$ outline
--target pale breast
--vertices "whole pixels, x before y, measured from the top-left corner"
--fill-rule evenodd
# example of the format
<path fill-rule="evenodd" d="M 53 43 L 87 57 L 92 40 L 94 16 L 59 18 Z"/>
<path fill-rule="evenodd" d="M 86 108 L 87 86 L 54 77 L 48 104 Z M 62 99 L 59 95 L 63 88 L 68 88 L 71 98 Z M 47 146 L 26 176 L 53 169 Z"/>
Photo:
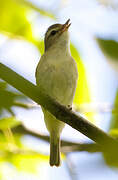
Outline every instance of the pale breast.
<path fill-rule="evenodd" d="M 75 92 L 77 80 L 77 71 L 75 63 L 73 59 L 71 57 L 70 61 L 69 59 L 63 61 L 62 59 L 56 59 L 56 64 L 55 61 L 51 60 L 48 59 L 47 62 L 39 63 L 36 77 L 37 77 L 37 84 L 39 84 L 45 89 L 48 94 L 54 98 L 59 102 L 65 105 L 73 104 L 72 103 Z"/>

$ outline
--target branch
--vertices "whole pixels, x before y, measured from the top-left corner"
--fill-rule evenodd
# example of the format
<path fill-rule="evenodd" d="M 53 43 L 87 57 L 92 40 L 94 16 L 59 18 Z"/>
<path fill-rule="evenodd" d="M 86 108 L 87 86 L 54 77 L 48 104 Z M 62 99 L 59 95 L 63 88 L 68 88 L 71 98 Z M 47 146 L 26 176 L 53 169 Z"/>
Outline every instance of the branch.
<path fill-rule="evenodd" d="M 102 152 L 102 149 L 98 144 L 94 143 L 76 143 L 68 141 L 62 140 L 61 141 L 61 151 L 64 153 L 66 153 L 78 151 L 85 151 L 91 153 L 98 152 Z M 38 132 L 38 133 L 34 131 L 32 131 L 26 128 L 22 125 L 20 125 L 14 128 L 12 128 L 12 132 L 14 133 L 18 133 L 24 135 L 28 135 L 28 134 L 41 139 L 47 142 L 49 142 L 50 141 L 49 136 L 42 134 Z"/>
<path fill-rule="evenodd" d="M 92 153 L 99 152 L 103 152 L 104 150 L 105 149 L 101 148 L 101 146 L 95 143 L 78 143 L 75 145 L 63 146 L 61 147 L 61 151 L 64 153 L 75 152 L 79 152 L 77 151 L 81 152 L 86 151 L 84 152 Z M 69 141 L 68 143 L 70 143 Z"/>
<path fill-rule="evenodd" d="M 106 133 L 88 121 L 80 115 L 75 114 L 75 113 L 66 107 L 62 105 L 57 102 L 52 98 L 45 93 L 44 90 L 39 87 L 36 86 L 18 74 L 6 66 L 1 63 L 0 64 L 0 78 L 2 79 L 27 96 L 46 109 L 51 113 L 59 120 L 64 122 L 71 126 L 73 128 L 84 134 L 86 136 L 102 146 L 103 148 L 104 146 L 105 150 L 109 151 L 118 149 L 118 141 L 114 138 L 110 136 Z"/>
<path fill-rule="evenodd" d="M 21 102 L 17 101 L 16 100 L 13 104 L 13 106 L 22 107 L 20 108 L 28 109 L 32 109 L 38 107 L 37 103 L 36 105 L 32 103 L 32 104 L 29 103 L 25 104 Z"/>

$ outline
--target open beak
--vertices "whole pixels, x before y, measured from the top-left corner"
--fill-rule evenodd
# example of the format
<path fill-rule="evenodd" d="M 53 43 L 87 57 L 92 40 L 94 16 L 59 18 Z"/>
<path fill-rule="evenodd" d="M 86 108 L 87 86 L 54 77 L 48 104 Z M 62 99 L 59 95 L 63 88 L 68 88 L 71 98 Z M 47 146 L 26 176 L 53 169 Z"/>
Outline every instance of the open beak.
<path fill-rule="evenodd" d="M 71 24 L 70 21 L 70 19 L 68 19 L 65 24 L 62 25 L 61 31 L 62 33 L 66 31 L 67 31 Z"/>

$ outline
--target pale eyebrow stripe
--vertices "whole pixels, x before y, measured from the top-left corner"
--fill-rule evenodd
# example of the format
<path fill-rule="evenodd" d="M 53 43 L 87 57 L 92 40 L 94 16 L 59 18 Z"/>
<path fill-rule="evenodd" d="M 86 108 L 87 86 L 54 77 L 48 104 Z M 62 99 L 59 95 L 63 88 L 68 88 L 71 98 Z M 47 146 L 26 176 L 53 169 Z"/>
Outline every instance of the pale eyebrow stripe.
<path fill-rule="evenodd" d="M 54 31 L 59 31 L 57 29 L 53 29 L 51 30 L 46 32 L 46 36 L 47 38 L 50 37 L 51 32 Z"/>
<path fill-rule="evenodd" d="M 55 24 L 51 26 L 50 26 L 46 32 L 45 35 L 46 36 L 48 37 L 52 30 L 58 30 L 59 28 L 60 26 L 61 28 L 61 24 Z"/>

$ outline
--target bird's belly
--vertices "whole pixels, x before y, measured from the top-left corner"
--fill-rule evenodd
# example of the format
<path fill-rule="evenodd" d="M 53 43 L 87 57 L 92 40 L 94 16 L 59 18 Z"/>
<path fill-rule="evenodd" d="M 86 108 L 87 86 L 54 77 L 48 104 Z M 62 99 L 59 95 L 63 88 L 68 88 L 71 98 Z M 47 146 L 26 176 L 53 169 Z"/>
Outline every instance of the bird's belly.
<path fill-rule="evenodd" d="M 48 68 L 41 76 L 40 74 L 39 84 L 43 86 L 43 87 L 49 95 L 56 99 L 56 100 L 62 104 L 67 105 L 68 105 L 72 104 L 75 88 L 75 84 L 73 76 L 71 73 L 72 72 L 65 71 L 63 67 L 61 68 L 57 68 L 53 66 L 49 67 Z"/>

